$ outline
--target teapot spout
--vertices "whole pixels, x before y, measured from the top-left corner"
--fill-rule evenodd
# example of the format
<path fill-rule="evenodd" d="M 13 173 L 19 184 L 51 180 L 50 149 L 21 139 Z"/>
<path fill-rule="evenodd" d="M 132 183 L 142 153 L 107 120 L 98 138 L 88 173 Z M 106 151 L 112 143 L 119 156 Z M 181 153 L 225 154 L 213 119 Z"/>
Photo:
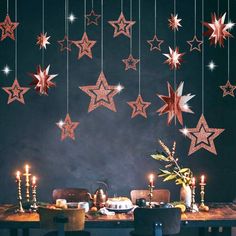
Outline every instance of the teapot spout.
<path fill-rule="evenodd" d="M 89 199 L 93 201 L 94 198 L 92 194 L 88 192 L 87 194 L 89 198 Z"/>

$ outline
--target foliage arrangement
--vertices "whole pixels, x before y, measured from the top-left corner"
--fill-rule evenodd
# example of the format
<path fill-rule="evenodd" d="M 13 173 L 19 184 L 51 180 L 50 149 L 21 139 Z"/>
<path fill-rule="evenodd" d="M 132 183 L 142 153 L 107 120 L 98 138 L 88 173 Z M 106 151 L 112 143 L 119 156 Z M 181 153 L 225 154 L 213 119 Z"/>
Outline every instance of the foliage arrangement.
<path fill-rule="evenodd" d="M 160 169 L 161 173 L 157 176 L 164 177 L 163 182 L 167 181 L 174 180 L 177 185 L 181 185 L 183 186 L 190 185 L 193 175 L 192 171 L 188 168 L 184 167 L 183 169 L 178 163 L 179 160 L 176 156 L 175 158 L 176 142 L 173 143 L 172 149 L 170 152 L 170 149 L 160 140 L 159 139 L 159 143 L 163 150 L 163 152 L 162 153 L 152 154 L 151 157 L 156 160 L 160 161 L 164 163 L 164 168 Z"/>

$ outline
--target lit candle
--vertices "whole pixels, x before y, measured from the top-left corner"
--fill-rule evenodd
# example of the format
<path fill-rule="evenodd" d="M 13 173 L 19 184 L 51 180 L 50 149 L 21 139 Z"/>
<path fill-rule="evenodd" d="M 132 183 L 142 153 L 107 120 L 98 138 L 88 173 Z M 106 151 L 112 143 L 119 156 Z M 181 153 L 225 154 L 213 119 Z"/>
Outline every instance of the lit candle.
<path fill-rule="evenodd" d="M 203 174 L 201 177 L 201 184 L 205 184 L 205 176 Z"/>
<path fill-rule="evenodd" d="M 152 186 L 154 185 L 154 175 L 152 173 L 149 177 L 149 185 Z"/>
<path fill-rule="evenodd" d="M 196 182 L 196 180 L 194 176 L 192 179 L 192 186 L 195 186 Z"/>
<path fill-rule="evenodd" d="M 36 180 L 37 180 L 36 176 L 33 176 L 32 179 L 32 185 L 33 187 L 36 186 Z"/>
<path fill-rule="evenodd" d="M 25 166 L 25 171 L 27 175 L 29 172 L 29 165 L 27 163 Z"/>
<path fill-rule="evenodd" d="M 17 171 L 16 174 L 16 180 L 20 181 L 18 180 L 20 180 L 20 175 L 21 175 L 20 171 Z"/>

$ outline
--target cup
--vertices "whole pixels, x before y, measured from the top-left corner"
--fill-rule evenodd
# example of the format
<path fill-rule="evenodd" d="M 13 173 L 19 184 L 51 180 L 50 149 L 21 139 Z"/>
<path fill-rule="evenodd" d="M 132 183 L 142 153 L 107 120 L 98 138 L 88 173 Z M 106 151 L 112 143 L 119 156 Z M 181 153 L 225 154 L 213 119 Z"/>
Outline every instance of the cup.
<path fill-rule="evenodd" d="M 61 208 L 67 208 L 67 203 L 66 199 L 56 199 L 56 207 Z"/>
<path fill-rule="evenodd" d="M 144 198 L 138 198 L 140 199 L 136 199 L 136 205 L 138 205 L 140 207 L 145 207 L 146 205 L 146 199 Z"/>
<path fill-rule="evenodd" d="M 85 210 L 85 212 L 88 212 L 89 210 L 89 203 L 87 202 L 79 202 L 78 204 L 78 208 L 86 209 Z"/>

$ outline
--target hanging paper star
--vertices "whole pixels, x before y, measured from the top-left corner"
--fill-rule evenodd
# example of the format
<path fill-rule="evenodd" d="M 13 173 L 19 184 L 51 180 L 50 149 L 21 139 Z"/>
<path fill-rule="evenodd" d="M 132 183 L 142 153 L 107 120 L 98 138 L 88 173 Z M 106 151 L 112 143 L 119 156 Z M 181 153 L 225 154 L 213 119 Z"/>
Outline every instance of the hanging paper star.
<path fill-rule="evenodd" d="M 71 46 L 73 42 L 72 40 L 69 40 L 67 35 L 66 34 L 62 40 L 58 40 L 57 42 L 59 43 L 60 47 L 60 51 L 65 51 L 63 50 L 71 51 Z"/>
<path fill-rule="evenodd" d="M 150 46 L 150 51 L 157 50 L 161 51 L 161 45 L 164 41 L 165 40 L 160 40 L 157 38 L 157 34 L 156 36 L 155 34 L 152 40 L 147 40 L 147 41 Z"/>
<path fill-rule="evenodd" d="M 117 86 L 114 86 L 108 85 L 107 81 L 103 72 L 101 72 L 98 79 L 96 83 L 96 85 L 87 86 L 83 86 L 79 87 L 79 88 L 90 96 L 91 98 L 88 110 L 89 113 L 98 107 L 102 106 L 106 107 L 111 110 L 115 112 L 116 112 L 116 109 L 115 104 L 113 98 L 119 92 L 117 88 Z"/>
<path fill-rule="evenodd" d="M 190 52 L 194 51 L 192 50 L 196 50 L 200 52 L 201 52 L 201 46 L 203 42 L 203 41 L 197 39 L 196 35 L 194 35 L 193 39 L 186 42 L 190 45 Z"/>
<path fill-rule="evenodd" d="M 180 131 L 185 133 L 185 134 L 191 141 L 190 147 L 188 155 L 190 155 L 195 152 L 203 148 L 204 149 L 216 155 L 217 154 L 214 143 L 214 139 L 220 135 L 224 130 L 225 129 L 209 128 L 209 127 L 207 123 L 203 114 L 202 114 L 199 120 L 196 128 L 189 128 L 184 130 L 183 132 L 182 128 Z"/>
<path fill-rule="evenodd" d="M 157 94 L 158 97 L 166 103 L 161 107 L 161 108 L 156 111 L 159 112 L 159 115 L 164 115 L 162 114 L 168 113 L 168 117 L 167 121 L 168 125 L 169 125 L 174 117 L 177 117 L 178 120 L 181 125 L 183 125 L 183 121 L 182 112 L 193 113 L 193 112 L 189 107 L 187 103 L 188 101 L 192 99 L 195 95 L 188 94 L 182 96 L 183 90 L 184 82 L 181 82 L 179 86 L 175 92 L 169 83 L 167 82 L 168 87 L 168 91 L 169 95 L 168 96 L 162 95 Z"/>
<path fill-rule="evenodd" d="M 48 36 L 47 38 L 47 33 L 43 34 L 45 33 L 41 33 L 37 38 L 37 42 L 36 44 L 40 46 L 40 49 L 44 48 L 45 49 L 46 49 L 46 45 L 51 43 L 48 41 L 51 36 Z"/>
<path fill-rule="evenodd" d="M 114 33 L 113 37 L 116 37 L 122 34 L 130 38 L 131 36 L 130 32 L 130 28 L 135 24 L 135 21 L 127 21 L 124 16 L 123 12 L 121 12 L 119 17 L 117 21 L 108 21 L 108 23 L 114 27 Z"/>
<path fill-rule="evenodd" d="M 92 24 L 97 25 L 98 25 L 98 21 L 101 16 L 101 15 L 96 14 L 94 10 L 92 9 L 90 13 L 86 15 L 87 23 L 88 26 Z"/>
<path fill-rule="evenodd" d="M 78 59 L 79 59 L 85 55 L 86 55 L 90 58 L 92 59 L 92 51 L 91 51 L 93 46 L 95 45 L 96 41 L 90 40 L 89 40 L 86 32 L 84 32 L 82 39 L 78 41 L 73 41 L 73 42 L 79 49 Z"/>
<path fill-rule="evenodd" d="M 179 49 L 177 46 L 173 51 L 171 47 L 169 47 L 169 54 L 162 54 L 168 58 L 164 63 L 168 64 L 170 67 L 170 69 L 178 69 L 183 61 L 183 59 L 182 58 L 185 53 L 179 53 Z"/>
<path fill-rule="evenodd" d="M 232 85 L 228 79 L 227 82 L 225 85 L 220 86 L 220 87 L 223 91 L 223 97 L 224 97 L 228 95 L 233 96 L 231 97 L 235 97 L 234 92 L 234 91 L 236 88 L 236 86 Z"/>
<path fill-rule="evenodd" d="M 182 24 L 181 26 L 180 21 L 183 19 L 178 19 L 178 14 L 175 15 L 171 14 L 171 17 L 168 19 L 169 23 L 169 27 L 173 30 L 177 30 L 178 32 L 178 27 L 182 27 Z"/>
<path fill-rule="evenodd" d="M 59 121 L 61 122 L 56 123 L 58 127 L 62 130 L 61 135 L 61 139 L 62 141 L 67 138 L 71 138 L 71 139 L 75 140 L 75 136 L 74 131 L 77 127 L 79 124 L 79 122 L 72 122 L 69 114 L 67 114 L 65 119 L 63 123 L 63 121 Z"/>
<path fill-rule="evenodd" d="M 9 37 L 13 40 L 15 40 L 14 31 L 18 25 L 20 23 L 16 22 L 12 22 L 8 14 L 7 14 L 5 19 L 4 22 L 0 22 L 0 28 L 2 31 L 1 41 L 2 41 L 6 38 Z"/>
<path fill-rule="evenodd" d="M 224 48 L 224 39 L 226 39 L 228 37 L 232 37 L 232 33 L 231 35 L 227 30 L 231 28 L 235 24 L 233 23 L 224 24 L 226 13 L 222 14 L 224 15 L 218 18 L 220 19 L 217 19 L 217 17 L 215 13 L 211 15 L 211 21 L 210 23 L 206 22 L 203 22 L 203 25 L 207 27 L 209 29 L 203 34 L 209 37 L 210 42 L 211 46 L 213 44 L 216 46 L 218 43 L 220 47 L 223 46 Z"/>
<path fill-rule="evenodd" d="M 2 89 L 9 95 L 7 104 L 8 104 L 14 101 L 18 101 L 22 103 L 23 104 L 25 104 L 23 95 L 31 88 L 23 87 L 22 88 L 19 84 L 17 79 L 15 79 L 13 85 L 10 87 L 3 87 Z"/>
<path fill-rule="evenodd" d="M 127 59 L 123 59 L 122 61 L 125 65 L 125 70 L 134 69 L 132 70 L 137 70 L 137 62 L 138 64 L 140 60 L 139 59 L 135 59 L 132 55 L 131 53 Z"/>
<path fill-rule="evenodd" d="M 133 101 L 127 102 L 129 106 L 133 109 L 132 113 L 131 118 L 133 118 L 138 115 L 140 115 L 146 118 L 147 118 L 146 110 L 150 105 L 152 103 L 148 102 L 144 102 L 140 94 L 137 98 L 136 101 Z"/>
<path fill-rule="evenodd" d="M 54 87 L 57 85 L 51 80 L 57 76 L 57 74 L 53 75 L 49 75 L 48 72 L 49 74 L 50 65 L 47 66 L 46 70 L 42 70 L 40 64 L 37 68 L 37 70 L 36 74 L 30 73 L 30 75 L 33 79 L 33 80 L 31 84 L 35 86 L 35 90 L 39 92 L 42 95 L 48 95 L 48 89 L 52 87 Z"/>

